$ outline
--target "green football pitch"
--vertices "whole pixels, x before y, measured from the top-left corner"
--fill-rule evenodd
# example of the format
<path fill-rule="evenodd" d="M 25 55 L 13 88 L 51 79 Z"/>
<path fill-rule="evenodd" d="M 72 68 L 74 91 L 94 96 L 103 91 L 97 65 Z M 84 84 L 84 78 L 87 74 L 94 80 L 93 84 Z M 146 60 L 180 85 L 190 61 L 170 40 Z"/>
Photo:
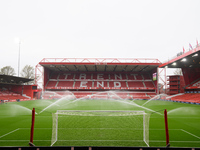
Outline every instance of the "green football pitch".
<path fill-rule="evenodd" d="M 171 147 L 200 147 L 200 105 L 154 100 L 149 101 L 143 100 L 68 100 L 62 99 L 60 100 L 38 100 L 18 102 L 6 103 L 0 105 L 0 146 L 28 146 L 30 138 L 31 118 L 31 111 L 34 107 L 36 112 L 35 119 L 34 138 L 33 143 L 37 146 L 50 146 L 52 137 L 52 113 L 56 113 L 59 110 L 83 110 L 118 111 L 144 111 L 150 115 L 149 124 L 149 147 L 166 147 L 164 115 L 164 109 L 167 109 L 168 113 L 169 139 Z M 147 146 L 143 141 L 136 138 L 138 134 L 142 134 L 141 129 L 137 129 L 134 125 L 143 126 L 142 123 L 135 121 L 123 120 L 120 116 L 116 116 L 115 121 L 109 120 L 103 120 L 89 116 L 77 116 L 71 119 L 67 118 L 63 121 L 58 122 L 58 136 L 62 134 L 62 139 L 58 139 L 53 146 L 121 146 Z M 60 123 L 65 125 L 59 128 Z M 91 117 L 91 121 L 87 119 Z M 118 127 L 114 125 L 118 123 Z"/>

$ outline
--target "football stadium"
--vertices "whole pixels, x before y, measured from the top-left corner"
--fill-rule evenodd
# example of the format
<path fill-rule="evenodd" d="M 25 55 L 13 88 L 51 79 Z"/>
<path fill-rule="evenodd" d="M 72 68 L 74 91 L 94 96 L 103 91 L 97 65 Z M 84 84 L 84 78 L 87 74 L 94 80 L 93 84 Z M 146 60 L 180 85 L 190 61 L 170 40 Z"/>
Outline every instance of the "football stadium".
<path fill-rule="evenodd" d="M 166 62 L 161 62 L 157 59 L 139 59 L 133 58 L 129 59 L 107 58 L 45 58 L 36 65 L 35 78 L 35 85 L 24 85 L 32 79 L 3 75 L 0 76 L 0 97 L 1 101 L 0 110 L 0 147 L 6 149 L 15 149 L 19 150 L 28 149 L 85 149 L 89 150 L 104 149 L 136 149 L 140 150 L 144 149 L 199 149 L 200 147 L 200 84 L 200 46 L 198 45 L 194 49 L 181 53 L 174 58 Z M 181 68 L 183 75 L 178 75 L 166 76 L 166 68 Z"/>

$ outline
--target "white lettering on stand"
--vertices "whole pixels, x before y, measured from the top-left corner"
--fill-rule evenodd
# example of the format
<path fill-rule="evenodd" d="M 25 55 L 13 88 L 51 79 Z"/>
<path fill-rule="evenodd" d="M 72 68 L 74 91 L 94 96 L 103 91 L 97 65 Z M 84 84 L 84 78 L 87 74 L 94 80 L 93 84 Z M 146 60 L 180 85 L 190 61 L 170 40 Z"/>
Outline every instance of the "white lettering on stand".
<path fill-rule="evenodd" d="M 113 75 L 115 75 L 115 79 L 122 79 L 122 75 L 120 73 L 119 75 L 115 74 Z"/>
<path fill-rule="evenodd" d="M 100 87 L 104 87 L 104 82 L 102 81 L 101 83 L 97 81 L 97 87 L 102 86 Z"/>
<path fill-rule="evenodd" d="M 114 82 L 114 87 L 121 87 L 121 83 L 119 82 Z"/>
<path fill-rule="evenodd" d="M 69 78 L 68 77 L 68 75 L 72 75 L 70 74 L 65 74 L 65 79 Z"/>
<path fill-rule="evenodd" d="M 79 79 L 86 79 L 86 74 L 82 73 L 84 74 L 80 74 Z"/>
<path fill-rule="evenodd" d="M 97 79 L 102 79 L 103 81 L 104 77 L 103 79 L 103 74 L 97 74 Z"/>
<path fill-rule="evenodd" d="M 81 87 L 87 87 L 87 83 L 89 82 L 86 81 L 81 81 L 80 86 Z"/>

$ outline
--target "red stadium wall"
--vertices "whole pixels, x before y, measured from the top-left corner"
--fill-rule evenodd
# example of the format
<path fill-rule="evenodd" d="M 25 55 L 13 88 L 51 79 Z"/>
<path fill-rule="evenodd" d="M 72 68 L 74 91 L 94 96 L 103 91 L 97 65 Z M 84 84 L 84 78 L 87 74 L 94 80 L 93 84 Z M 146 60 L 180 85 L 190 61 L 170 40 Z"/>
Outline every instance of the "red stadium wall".
<path fill-rule="evenodd" d="M 0 99 L 5 100 L 12 101 L 16 101 L 17 99 L 24 100 L 30 100 L 34 98 L 36 98 L 38 92 L 37 87 L 37 85 L 8 85 L 2 84 L 0 87 Z"/>
<path fill-rule="evenodd" d="M 24 94 L 32 99 L 34 98 L 34 93 L 38 91 L 37 89 L 37 85 L 12 85 L 14 86 L 10 86 L 11 91 L 12 91 L 21 95 Z"/>
<path fill-rule="evenodd" d="M 33 96 L 32 85 L 25 85 L 23 90 L 23 94 L 25 94 L 30 97 L 33 98 Z"/>
<path fill-rule="evenodd" d="M 18 94 L 21 94 L 22 96 L 22 85 L 11 85 L 13 86 L 9 86 L 10 90 Z"/>

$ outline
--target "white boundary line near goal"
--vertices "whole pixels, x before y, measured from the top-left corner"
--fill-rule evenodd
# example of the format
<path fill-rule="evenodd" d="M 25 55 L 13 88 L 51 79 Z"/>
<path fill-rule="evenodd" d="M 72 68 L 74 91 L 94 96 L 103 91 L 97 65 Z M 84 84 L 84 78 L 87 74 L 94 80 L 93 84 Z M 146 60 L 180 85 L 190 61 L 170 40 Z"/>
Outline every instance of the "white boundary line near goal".
<path fill-rule="evenodd" d="M 53 128 L 33 128 L 36 129 L 50 129 L 51 130 Z M 31 128 L 18 128 L 21 129 L 28 129 L 29 130 Z"/>
<path fill-rule="evenodd" d="M 28 141 L 29 142 L 31 140 L 0 140 L 0 142 L 23 142 Z M 52 140 L 33 140 L 36 141 L 47 141 L 48 142 Z"/>
<path fill-rule="evenodd" d="M 120 128 L 72 128 L 75 129 L 122 129 Z M 157 129 L 151 128 L 148 130 L 166 130 L 164 129 Z M 51 128 L 33 128 L 36 129 L 53 129 Z M 125 129 L 138 129 L 136 128 L 122 128 Z M 28 130 L 31 128 L 17 128 L 20 129 L 28 129 Z M 180 129 L 168 129 L 171 130 L 182 130 Z M 61 129 L 67 129 L 65 128 L 58 128 Z M 142 130 L 141 128 L 140 130 Z M 69 129 L 69 128 L 68 127 L 68 129 Z"/>
<path fill-rule="evenodd" d="M 192 135 L 192 136 L 197 138 L 200 139 L 200 137 L 198 137 L 198 136 L 191 133 L 183 129 L 168 129 L 171 130 L 179 130 L 184 132 L 190 135 Z M 31 129 L 29 128 L 18 128 L 1 136 L 0 137 L 1 138 L 8 135 L 21 129 Z M 145 141 L 139 140 L 105 140 L 108 141 L 127 141 L 144 142 L 148 145 Z M 105 141 L 103 140 L 57 140 L 60 141 Z M 27 140 L 0 140 L 0 142 L 8 142 L 23 141 L 29 141 Z M 186 142 L 191 143 L 200 143 L 200 141 L 169 141 L 172 142 L 184 142 L 188 143 Z M 153 140 L 149 140 L 149 142 L 167 142 L 165 141 L 159 141 Z M 33 140 L 36 141 L 52 141 L 50 140 Z M 34 128 L 37 129 L 52 129 L 50 128 Z M 149 129 L 152 130 L 165 130 L 163 129 Z M 54 144 L 53 142 L 52 146 Z"/>
<path fill-rule="evenodd" d="M 169 142 L 178 143 L 186 143 L 184 142 L 189 143 L 200 143 L 200 141 L 171 141 Z M 28 140 L 0 140 L 0 142 L 15 142 L 20 141 L 18 142 L 22 141 L 20 142 L 26 141 L 30 141 Z M 57 140 L 60 141 L 109 141 L 107 140 Z M 139 140 L 112 140 L 115 141 L 130 141 L 141 142 L 139 141 L 143 142 L 145 141 Z M 161 141 L 157 140 L 159 141 L 155 140 L 151 140 L 148 142 L 157 142 L 155 143 L 160 142 L 164 142 L 164 143 L 167 141 Z M 38 142 L 43 141 L 47 141 L 48 142 L 52 140 L 33 140 L 36 141 L 40 141 Z"/>
<path fill-rule="evenodd" d="M 14 130 L 5 134 L 1 136 L 0 137 L 1 138 L 5 136 L 14 132 L 20 129 L 21 128 L 18 128 Z"/>
<path fill-rule="evenodd" d="M 182 131 L 195 137 L 199 139 L 200 139 L 200 137 L 197 136 L 183 129 L 179 129 Z"/>

